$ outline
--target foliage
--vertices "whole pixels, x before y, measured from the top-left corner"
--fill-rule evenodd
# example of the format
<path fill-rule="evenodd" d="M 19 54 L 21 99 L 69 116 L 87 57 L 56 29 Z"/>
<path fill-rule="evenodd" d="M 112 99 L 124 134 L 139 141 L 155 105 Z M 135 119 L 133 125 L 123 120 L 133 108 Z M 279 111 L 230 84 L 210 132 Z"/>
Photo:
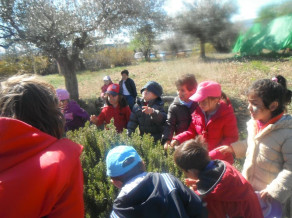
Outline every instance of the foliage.
<path fill-rule="evenodd" d="M 186 34 L 199 39 L 200 45 L 201 57 L 205 59 L 205 51 L 204 44 L 207 42 L 213 42 L 218 35 L 225 30 L 227 26 L 231 25 L 230 19 L 232 15 L 237 11 L 236 6 L 233 0 L 228 0 L 224 1 L 218 0 L 199 0 L 197 1 L 193 1 L 193 3 L 186 3 L 188 10 L 183 14 L 175 18 L 176 29 Z"/>
<path fill-rule="evenodd" d="M 258 22 L 263 23 L 268 23 L 274 19 L 278 17 L 279 17 L 292 14 L 292 0 L 291 0 L 280 1 L 282 2 L 273 3 L 269 4 L 261 8 L 258 14 L 258 16 L 256 20 L 254 21 Z"/>
<path fill-rule="evenodd" d="M 43 75 L 47 73 L 50 64 L 48 58 L 44 56 L 31 56 L 27 55 L 17 56 L 6 55 L 0 62 L 0 76 L 10 76 L 19 73 L 23 73 L 36 74 Z"/>
<path fill-rule="evenodd" d="M 75 68 L 76 63 L 80 63 L 80 52 L 94 39 L 102 39 L 111 34 L 123 28 L 130 26 L 137 26 L 139 22 L 145 20 L 152 22 L 152 14 L 159 15 L 162 11 L 160 3 L 164 1 L 148 0 L 112 0 L 76 1 L 66 0 L 62 1 L 56 0 L 49 1 L 45 0 L 0 0 L 0 9 L 0 46 L 6 48 L 15 43 L 36 47 L 40 49 L 49 56 L 56 60 L 60 71 L 64 76 L 66 88 L 70 93 L 71 97 L 76 100 L 79 98 L 78 83 Z"/>
<path fill-rule="evenodd" d="M 131 47 L 134 48 L 135 51 L 139 51 L 143 53 L 144 56 L 146 61 L 150 61 L 150 54 L 154 44 L 156 35 L 154 31 L 152 26 L 150 24 L 146 24 L 145 26 L 138 28 L 135 34 L 134 33 L 134 38 L 131 42 Z"/>
<path fill-rule="evenodd" d="M 118 66 L 123 66 L 130 65 L 133 60 L 133 52 L 130 50 L 124 47 L 115 47 L 111 48 L 106 48 L 100 51 L 96 52 L 94 52 L 90 50 L 85 50 L 81 57 L 84 59 L 84 62 L 87 69 L 92 71 L 102 69 Z"/>
<path fill-rule="evenodd" d="M 117 145 L 131 145 L 135 147 L 137 151 L 141 156 L 147 168 L 147 171 L 162 172 L 169 172 L 178 177 L 181 177 L 181 173 L 175 165 L 171 153 L 172 151 L 165 152 L 162 145 L 159 143 L 156 144 L 153 139 L 149 134 L 145 134 L 142 138 L 137 131 L 133 134 L 131 138 L 127 137 L 126 130 L 121 134 L 118 134 L 115 130 L 115 128 L 112 121 L 111 124 L 107 125 L 107 130 L 98 130 L 94 124 L 90 126 L 88 122 L 85 127 L 67 134 L 67 137 L 76 142 L 84 146 L 82 157 L 82 164 L 84 175 L 84 196 L 86 211 L 86 217 L 108 217 L 111 210 L 113 200 L 114 200 L 118 192 L 118 190 L 111 184 L 110 180 L 106 175 L 105 158 L 109 149 Z"/>

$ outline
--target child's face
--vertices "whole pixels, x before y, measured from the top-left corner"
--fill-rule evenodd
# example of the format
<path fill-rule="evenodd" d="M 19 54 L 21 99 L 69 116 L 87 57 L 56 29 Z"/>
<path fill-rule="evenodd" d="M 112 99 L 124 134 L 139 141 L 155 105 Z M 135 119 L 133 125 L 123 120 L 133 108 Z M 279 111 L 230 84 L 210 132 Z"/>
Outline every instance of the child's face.
<path fill-rule="evenodd" d="M 118 95 L 115 95 L 115 96 L 111 94 L 108 94 L 108 100 L 111 105 L 116 106 L 118 105 Z"/>
<path fill-rule="evenodd" d="M 124 80 L 124 81 L 128 79 L 128 75 L 124 73 L 123 75 L 122 73 L 122 80 Z"/>
<path fill-rule="evenodd" d="M 111 82 L 108 80 L 104 80 L 104 84 L 107 85 Z"/>
<path fill-rule="evenodd" d="M 177 91 L 178 95 L 181 100 L 185 102 L 189 102 L 190 101 L 189 98 L 195 93 L 196 89 L 194 89 L 190 91 L 187 89 L 186 85 L 183 85 L 179 87 L 178 86 Z"/>
<path fill-rule="evenodd" d="M 149 91 L 146 89 L 144 89 L 143 93 L 142 91 L 142 96 L 145 102 L 146 101 L 147 102 L 156 98 L 158 97 L 153 93 Z"/>
<path fill-rule="evenodd" d="M 249 94 L 248 99 L 248 109 L 251 115 L 251 116 L 254 120 L 258 120 L 264 123 L 268 122 L 272 117 L 272 112 L 271 110 L 266 108 L 261 98 L 254 94 Z"/>
<path fill-rule="evenodd" d="M 202 110 L 206 113 L 210 113 L 216 110 L 218 104 L 220 99 L 218 98 L 211 98 L 207 97 L 207 98 L 200 102 L 198 102 L 199 105 Z"/>
<path fill-rule="evenodd" d="M 65 109 L 67 106 L 69 102 L 69 100 L 67 99 L 65 100 L 60 100 L 59 103 L 59 107 Z"/>

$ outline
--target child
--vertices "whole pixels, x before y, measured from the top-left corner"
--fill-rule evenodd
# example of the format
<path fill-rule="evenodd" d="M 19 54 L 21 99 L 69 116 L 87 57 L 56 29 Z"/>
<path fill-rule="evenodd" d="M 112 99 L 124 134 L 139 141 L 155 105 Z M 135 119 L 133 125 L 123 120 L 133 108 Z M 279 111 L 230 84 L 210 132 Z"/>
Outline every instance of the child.
<path fill-rule="evenodd" d="M 232 147 L 224 146 L 217 148 L 222 152 L 234 152 L 235 156 L 239 158 L 246 156 L 242 172 L 244 177 L 249 181 L 255 190 L 259 192 L 262 199 L 267 200 L 271 198 L 277 200 L 287 207 L 290 207 L 290 214 L 285 213 L 287 217 L 291 217 L 292 207 L 287 204 L 291 202 L 292 190 L 292 115 L 284 114 L 286 107 L 291 101 L 291 91 L 287 90 L 286 79 L 279 75 L 272 80 L 266 79 L 262 79 L 255 82 L 249 89 L 247 94 L 249 103 L 248 108 L 252 119 L 247 124 L 248 136 L 247 141 L 243 141 L 231 144 Z"/>
<path fill-rule="evenodd" d="M 133 79 L 129 78 L 129 71 L 127 70 L 123 70 L 121 73 L 122 78 L 119 83 L 120 87 L 120 93 L 125 97 L 130 108 L 132 110 L 133 107 L 135 103 L 137 95 L 137 92 L 135 82 L 134 83 Z"/>
<path fill-rule="evenodd" d="M 64 125 L 63 116 L 58 107 L 58 100 L 55 94 L 54 88 L 48 84 L 23 76 L 16 76 L 7 80 L 2 86 L 0 94 L 0 174 L 0 217 L 10 218 L 21 217 L 84 217 L 83 186 L 83 177 L 81 165 L 79 158 L 83 148 L 79 145 L 65 138 L 61 139 L 64 131 Z"/>
<path fill-rule="evenodd" d="M 89 120 L 89 116 L 87 112 L 79 106 L 80 105 L 73 100 L 70 100 L 69 92 L 67 90 L 63 89 L 57 89 L 56 91 L 58 99 L 59 99 L 59 106 L 65 118 L 66 122 L 65 127 L 65 131 L 75 130 L 81 128 L 79 127 L 84 127 L 85 123 Z"/>
<path fill-rule="evenodd" d="M 98 126 L 100 126 L 104 124 L 109 124 L 111 119 L 113 118 L 114 120 L 114 124 L 118 132 L 122 132 L 125 127 L 126 129 L 128 123 L 131 112 L 130 108 L 127 104 L 126 100 L 120 93 L 119 95 L 120 87 L 118 84 L 111 84 L 108 88 L 106 92 L 107 97 L 106 100 L 106 105 L 98 116 L 92 115 L 91 114 L 90 121 L 93 123 Z"/>
<path fill-rule="evenodd" d="M 113 209 L 110 218 L 119 217 L 136 218 L 140 217 L 163 218 L 205 217 L 207 217 L 206 209 L 197 195 L 182 184 L 178 179 L 171 175 L 166 173 L 161 174 L 159 173 L 145 172 L 145 166 L 135 149 L 131 146 L 117 146 L 109 151 L 106 159 L 107 175 L 111 177 L 111 181 L 116 187 L 122 189 L 113 204 Z"/>
<path fill-rule="evenodd" d="M 103 78 L 104 84 L 101 88 L 101 95 L 100 95 L 103 100 L 106 100 L 107 97 L 105 95 L 106 92 L 108 87 L 109 87 L 109 85 L 113 84 L 111 80 L 110 76 L 106 76 Z"/>
<path fill-rule="evenodd" d="M 257 197 L 252 187 L 235 168 L 225 161 L 217 160 L 211 161 L 207 150 L 204 146 L 202 136 L 198 136 L 195 140 L 192 139 L 185 142 L 174 151 L 174 158 L 175 162 L 183 171 L 187 178 L 186 183 L 191 186 L 193 190 L 199 194 L 207 204 L 208 213 L 208 217 L 213 218 L 235 217 L 250 218 L 259 218 L 263 217 L 262 211 Z"/>
<path fill-rule="evenodd" d="M 216 82 L 210 81 L 206 81 L 199 84 L 196 93 L 189 98 L 192 100 L 198 102 L 199 106 L 196 109 L 192 115 L 192 121 L 190 125 L 188 130 L 174 137 L 172 143 L 171 141 L 171 146 L 176 146 L 189 139 L 193 138 L 197 135 L 202 135 L 208 145 L 209 154 L 212 159 L 219 159 L 227 161 L 233 165 L 233 156 L 229 154 L 224 155 L 216 150 L 212 150 L 221 145 L 227 145 L 238 140 L 238 131 L 236 118 L 234 114 L 232 106 L 230 102 L 221 91 L 221 86 Z M 226 99 L 221 99 L 223 95 Z"/>
<path fill-rule="evenodd" d="M 161 139 L 164 124 L 167 116 L 164 110 L 164 104 L 161 97 L 163 90 L 160 84 L 154 81 L 150 81 L 141 89 L 142 99 L 137 101 L 133 108 L 128 125 L 127 126 L 128 130 L 128 134 L 131 135 L 139 125 L 140 134 L 149 133 L 153 136 L 155 141 L 157 141 Z"/>
<path fill-rule="evenodd" d="M 196 91 L 197 87 L 197 82 L 195 76 L 192 74 L 187 74 L 179 78 L 175 83 L 177 90 L 178 96 L 174 99 L 173 103 L 169 106 L 168 111 L 167 118 L 162 137 L 162 145 L 163 143 L 166 150 L 170 145 L 171 140 L 174 134 L 179 134 L 187 130 L 192 120 L 191 115 L 194 111 L 198 105 L 198 103 L 193 101 L 189 99 Z"/>

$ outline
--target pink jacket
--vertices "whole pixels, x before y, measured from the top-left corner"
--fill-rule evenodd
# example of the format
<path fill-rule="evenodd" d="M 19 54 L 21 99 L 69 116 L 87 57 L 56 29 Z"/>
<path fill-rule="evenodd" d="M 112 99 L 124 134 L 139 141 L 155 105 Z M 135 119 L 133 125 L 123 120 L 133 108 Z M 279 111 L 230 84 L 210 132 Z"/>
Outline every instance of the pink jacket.
<path fill-rule="evenodd" d="M 173 138 L 181 143 L 185 141 L 193 138 L 197 135 L 202 135 L 206 141 L 208 145 L 208 150 L 210 151 L 219 146 L 224 145 L 230 145 L 230 143 L 238 141 L 238 131 L 236 118 L 234 114 L 232 106 L 229 102 L 227 103 L 221 100 L 220 106 L 215 114 L 210 119 L 206 125 L 205 121 L 205 117 L 200 107 L 196 108 L 192 115 L 192 121 L 187 131 L 184 132 L 178 135 Z"/>
<path fill-rule="evenodd" d="M 67 139 L 58 139 L 43 132 L 21 121 L 13 119 L 0 117 L 0 209 L 0 217 L 10 218 L 21 217 L 40 217 L 57 218 L 65 217 L 84 218 L 83 190 L 83 174 L 79 158 L 83 147 Z"/>

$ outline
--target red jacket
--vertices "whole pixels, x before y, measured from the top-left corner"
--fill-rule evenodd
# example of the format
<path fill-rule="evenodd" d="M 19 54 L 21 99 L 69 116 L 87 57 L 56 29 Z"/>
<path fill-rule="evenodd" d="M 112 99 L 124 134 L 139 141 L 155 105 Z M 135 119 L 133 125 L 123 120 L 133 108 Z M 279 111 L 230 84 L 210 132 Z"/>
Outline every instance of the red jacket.
<path fill-rule="evenodd" d="M 111 119 L 114 118 L 114 124 L 118 132 L 122 132 L 124 127 L 125 129 L 126 127 L 130 117 L 131 111 L 129 107 L 130 106 L 128 106 L 121 108 L 119 106 L 115 108 L 113 106 L 109 105 L 104 107 L 101 112 L 97 118 L 97 122 L 96 125 L 99 126 L 103 124 L 109 124 Z"/>
<path fill-rule="evenodd" d="M 238 140 L 238 131 L 236 118 L 233 111 L 232 104 L 221 101 L 220 106 L 215 114 L 210 119 L 206 125 L 205 121 L 205 117 L 200 107 L 196 108 L 192 115 L 192 121 L 187 131 L 184 132 L 178 135 L 173 138 L 181 143 L 185 141 L 193 138 L 197 135 L 202 135 L 208 145 L 208 150 L 210 151 L 219 146 L 224 145 L 231 145 L 229 144 Z"/>
<path fill-rule="evenodd" d="M 83 147 L 67 139 L 58 139 L 47 134 L 23 122 L 13 119 L 0 117 L 0 209 L 0 217 L 10 218 L 21 217 L 80 217 L 84 217 L 83 188 L 83 177 L 81 165 L 79 158 Z"/>
<path fill-rule="evenodd" d="M 200 173 L 198 177 L 200 181 L 196 184 L 198 189 L 196 192 L 203 197 L 203 200 L 207 203 L 208 215 L 209 218 L 237 217 L 248 218 L 263 218 L 262 210 L 260 206 L 259 201 L 252 187 L 248 181 L 232 166 L 226 162 L 217 160 L 213 161 L 214 165 L 210 169 L 206 169 Z"/>

